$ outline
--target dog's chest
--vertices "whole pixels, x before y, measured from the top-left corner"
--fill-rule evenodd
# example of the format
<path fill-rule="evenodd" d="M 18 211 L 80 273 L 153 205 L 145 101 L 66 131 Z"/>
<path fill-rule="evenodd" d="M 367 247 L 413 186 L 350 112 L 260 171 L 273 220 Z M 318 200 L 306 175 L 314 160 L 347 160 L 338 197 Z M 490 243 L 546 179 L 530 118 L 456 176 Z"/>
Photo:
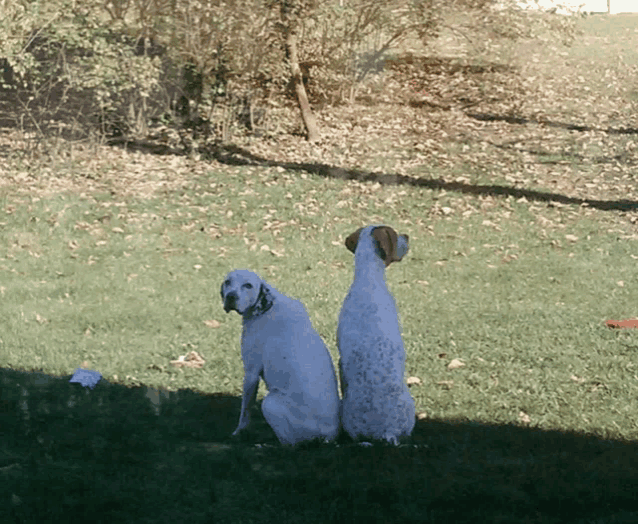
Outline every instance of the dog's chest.
<path fill-rule="evenodd" d="M 261 316 L 260 318 L 248 320 L 244 324 L 242 332 L 242 356 L 255 359 L 258 354 L 260 360 L 268 345 L 272 343 L 272 325 L 270 330 L 266 328 L 268 324 Z"/>

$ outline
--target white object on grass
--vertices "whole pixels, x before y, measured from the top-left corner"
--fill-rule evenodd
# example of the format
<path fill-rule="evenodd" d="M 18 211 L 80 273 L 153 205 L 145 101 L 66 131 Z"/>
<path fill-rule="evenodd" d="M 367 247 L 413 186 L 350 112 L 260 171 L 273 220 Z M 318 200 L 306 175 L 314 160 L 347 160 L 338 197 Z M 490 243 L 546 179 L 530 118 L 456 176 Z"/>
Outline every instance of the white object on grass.
<path fill-rule="evenodd" d="M 71 383 L 78 383 L 85 387 L 93 389 L 101 379 L 102 375 L 96 371 L 88 370 L 81 368 L 79 368 L 74 371 L 74 373 L 69 381 Z"/>

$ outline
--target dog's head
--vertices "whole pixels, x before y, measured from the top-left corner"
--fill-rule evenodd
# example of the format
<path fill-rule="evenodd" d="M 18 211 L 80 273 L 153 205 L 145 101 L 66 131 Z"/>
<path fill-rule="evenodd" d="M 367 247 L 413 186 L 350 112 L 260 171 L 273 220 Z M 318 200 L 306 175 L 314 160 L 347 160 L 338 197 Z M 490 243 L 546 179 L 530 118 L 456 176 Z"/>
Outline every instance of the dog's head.
<path fill-rule="evenodd" d="M 346 247 L 355 254 L 359 239 L 363 235 L 367 235 L 371 236 L 379 257 L 384 260 L 385 266 L 388 267 L 392 262 L 401 261 L 409 249 L 409 236 L 405 234 L 398 235 L 395 230 L 388 226 L 381 225 L 379 226 L 369 226 L 361 228 L 350 235 L 346 238 L 345 243 Z"/>
<path fill-rule="evenodd" d="M 247 270 L 234 270 L 226 276 L 221 286 L 221 295 L 224 306 L 224 310 L 228 313 L 232 310 L 236 311 L 245 318 L 251 318 L 265 312 L 272 306 L 273 300 L 272 294 L 267 284 L 256 274 Z"/>

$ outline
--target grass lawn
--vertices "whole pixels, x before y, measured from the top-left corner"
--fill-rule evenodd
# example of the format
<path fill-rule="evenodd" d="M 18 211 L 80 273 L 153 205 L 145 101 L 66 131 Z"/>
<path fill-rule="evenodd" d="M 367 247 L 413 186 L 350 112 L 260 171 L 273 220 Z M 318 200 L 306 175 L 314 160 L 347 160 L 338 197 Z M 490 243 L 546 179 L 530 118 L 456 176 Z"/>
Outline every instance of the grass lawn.
<path fill-rule="evenodd" d="M 83 144 L 66 145 L 45 155 L 21 154 L 16 132 L 3 131 L 0 194 L 0 521 L 22 523 L 76 520 L 137 523 L 216 522 L 431 522 L 626 523 L 638 521 L 638 331 L 607 329 L 604 320 L 638 317 L 636 266 L 638 259 L 638 198 L 635 131 L 638 16 L 590 17 L 579 22 L 584 33 L 569 47 L 520 45 L 513 71 L 472 72 L 471 68 L 399 66 L 386 81 L 394 102 L 328 109 L 318 114 L 326 140 L 313 146 L 290 134 L 260 141 L 249 138 L 220 161 Z M 282 448 L 256 408 L 252 426 L 238 440 L 230 437 L 238 419 L 243 371 L 240 356 L 240 317 L 223 312 L 218 289 L 226 272 L 235 268 L 252 268 L 282 292 L 302 300 L 337 362 L 335 338 L 338 311 L 352 279 L 353 259 L 342 243 L 356 227 L 383 222 L 410 236 L 411 250 L 403 261 L 388 268 L 387 279 L 402 318 L 408 375 L 421 380 L 411 388 L 420 415 L 413 435 L 398 448 L 357 446 L 344 435 L 335 443 Z M 104 378 L 92 392 L 66 381 L 79 365 L 101 372 Z M 169 362 L 194 349 L 207 361 L 202 369 L 176 369 Z M 424 103 L 401 78 L 409 73 L 432 89 Z M 461 91 L 476 102 L 469 110 Z"/>

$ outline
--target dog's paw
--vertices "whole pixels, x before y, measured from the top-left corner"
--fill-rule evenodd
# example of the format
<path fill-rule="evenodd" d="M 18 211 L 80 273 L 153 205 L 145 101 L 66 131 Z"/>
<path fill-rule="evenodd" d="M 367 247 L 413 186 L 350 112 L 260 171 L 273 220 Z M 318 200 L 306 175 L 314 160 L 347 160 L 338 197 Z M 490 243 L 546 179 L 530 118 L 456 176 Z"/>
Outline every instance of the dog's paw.
<path fill-rule="evenodd" d="M 399 441 L 397 437 L 395 436 L 387 436 L 385 437 L 384 437 L 387 443 L 394 446 L 398 446 L 399 445 Z"/>
<path fill-rule="evenodd" d="M 240 422 L 235 430 L 233 431 L 232 436 L 237 436 L 249 425 L 250 421 L 250 419 L 245 419 L 241 421 Z"/>

